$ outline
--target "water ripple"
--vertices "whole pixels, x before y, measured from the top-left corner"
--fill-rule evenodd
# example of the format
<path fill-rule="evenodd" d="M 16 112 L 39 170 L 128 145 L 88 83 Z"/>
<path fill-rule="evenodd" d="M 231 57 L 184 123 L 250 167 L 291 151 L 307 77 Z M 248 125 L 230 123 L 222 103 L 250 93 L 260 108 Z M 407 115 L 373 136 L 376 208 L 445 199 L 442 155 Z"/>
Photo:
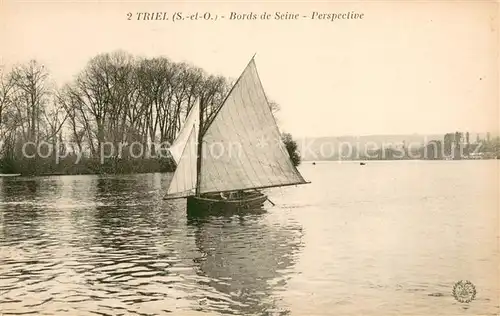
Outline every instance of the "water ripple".
<path fill-rule="evenodd" d="M 338 164 L 323 164 L 303 172 L 315 185 L 271 191 L 272 199 L 277 205 L 257 214 L 195 218 L 185 216 L 185 201 L 164 201 L 160 198 L 172 175 L 151 174 L 124 176 L 79 176 L 0 179 L 0 314 L 5 315 L 194 315 L 198 314 L 265 315 L 355 315 L 385 314 L 400 315 L 449 314 L 495 314 L 499 311 L 495 285 L 484 271 L 495 271 L 498 260 L 490 255 L 496 244 L 495 227 L 487 226 L 494 219 L 488 211 L 478 208 L 475 214 L 468 211 L 468 186 L 460 183 L 463 171 L 453 173 L 456 188 L 460 187 L 460 194 L 449 191 L 449 187 L 433 184 L 436 180 L 420 170 L 391 171 L 391 181 L 377 182 L 386 175 L 373 163 L 370 168 L 344 169 Z M 467 306 L 458 304 L 450 294 L 453 283 L 463 278 L 472 279 L 478 289 L 478 298 Z M 430 184 L 414 191 L 410 175 L 423 177 Z M 324 177 L 346 179 L 344 186 L 334 186 Z M 477 193 L 478 182 L 470 196 L 484 200 L 490 198 Z M 474 240 L 491 241 L 478 248 Z M 469 182 L 478 178 L 466 177 Z"/>

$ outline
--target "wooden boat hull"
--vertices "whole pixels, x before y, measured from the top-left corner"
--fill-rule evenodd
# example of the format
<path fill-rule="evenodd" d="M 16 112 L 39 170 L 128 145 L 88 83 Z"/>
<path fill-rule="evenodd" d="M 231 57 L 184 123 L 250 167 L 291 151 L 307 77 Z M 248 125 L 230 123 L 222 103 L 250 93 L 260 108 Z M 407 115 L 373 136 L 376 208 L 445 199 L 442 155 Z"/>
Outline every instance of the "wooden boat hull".
<path fill-rule="evenodd" d="M 187 209 L 188 213 L 212 213 L 242 211 L 255 209 L 259 209 L 267 199 L 266 195 L 260 192 L 257 192 L 248 194 L 241 198 L 237 199 L 231 199 L 225 200 L 217 197 L 191 196 L 187 198 Z"/>

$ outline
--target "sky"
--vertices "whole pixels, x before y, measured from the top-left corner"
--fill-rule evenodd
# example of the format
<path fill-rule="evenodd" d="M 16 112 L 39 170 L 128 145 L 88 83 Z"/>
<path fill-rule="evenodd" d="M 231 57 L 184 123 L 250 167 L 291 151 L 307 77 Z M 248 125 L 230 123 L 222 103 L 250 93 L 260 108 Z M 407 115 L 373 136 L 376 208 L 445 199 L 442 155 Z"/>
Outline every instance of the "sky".
<path fill-rule="evenodd" d="M 237 78 L 253 55 L 263 84 L 269 98 L 279 103 L 281 107 L 278 118 L 280 129 L 298 136 L 328 136 L 382 134 L 444 133 L 452 131 L 496 132 L 499 126 L 498 91 L 499 7 L 494 1 L 442 1 L 302 2 L 162 2 L 76 1 L 64 2 L 0 0 L 0 65 L 10 65 L 36 59 L 44 64 L 58 85 L 68 82 L 84 68 L 89 59 L 98 54 L 122 50 L 140 56 L 166 56 L 175 61 L 189 62 L 211 73 Z M 260 15 L 264 12 L 299 13 L 300 20 L 229 20 L 231 12 Z M 356 20 L 325 20 L 311 19 L 313 13 L 362 13 L 364 18 Z M 184 15 L 209 12 L 218 21 L 171 21 L 175 11 Z M 167 12 L 168 21 L 137 21 L 138 12 Z M 128 12 L 132 13 L 132 20 L 128 20 Z"/>

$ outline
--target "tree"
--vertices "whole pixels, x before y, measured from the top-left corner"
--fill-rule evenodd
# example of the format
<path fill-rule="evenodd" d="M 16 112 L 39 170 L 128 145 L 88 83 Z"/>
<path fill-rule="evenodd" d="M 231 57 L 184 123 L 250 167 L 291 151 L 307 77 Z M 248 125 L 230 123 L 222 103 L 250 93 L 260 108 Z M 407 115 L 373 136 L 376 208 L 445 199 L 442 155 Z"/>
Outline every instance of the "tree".
<path fill-rule="evenodd" d="M 283 133 L 282 136 L 283 143 L 284 143 L 290 157 L 294 166 L 298 166 L 300 164 L 301 160 L 300 154 L 298 150 L 298 147 L 296 141 L 294 141 L 291 134 L 287 133 Z"/>
<path fill-rule="evenodd" d="M 299 165 L 301 163 L 301 159 L 297 144 L 293 139 L 291 134 L 289 133 L 282 133 L 282 140 L 285 145 L 286 148 L 292 162 L 295 167 Z M 272 100 L 267 96 L 267 97 L 271 111 L 275 116 L 277 114 L 276 113 L 280 111 L 281 107 L 280 106 L 276 101 Z"/>
<path fill-rule="evenodd" d="M 12 94 L 14 90 L 13 83 L 12 85 L 12 80 L 5 75 L 4 71 L 0 68 L 0 131 L 1 131 L 3 120 L 3 115 L 8 109 L 8 107 L 12 105 Z"/>
<path fill-rule="evenodd" d="M 46 119 L 52 115 L 47 112 L 47 107 L 51 99 L 52 89 L 48 72 L 43 65 L 32 59 L 31 61 L 25 64 L 15 65 L 11 70 L 7 77 L 7 81 L 2 84 L 2 133 L 5 139 L 3 158 L 11 162 L 11 170 L 18 168 L 27 174 L 36 174 L 40 169 L 38 155 L 34 155 L 34 161 L 26 158 L 22 151 L 23 145 L 27 142 L 32 142 L 36 147 L 40 142 L 45 141 L 49 134 Z M 33 146 L 27 149 L 28 154 L 32 154 L 36 151 Z M 17 167 L 12 167 L 15 160 Z"/>
<path fill-rule="evenodd" d="M 41 138 L 41 128 L 40 124 L 42 115 L 45 111 L 50 95 L 50 89 L 48 85 L 48 78 L 49 74 L 43 65 L 32 59 L 29 63 L 15 66 L 10 75 L 14 89 L 13 102 L 16 108 L 16 120 L 20 125 L 24 140 L 38 142 Z"/>
<path fill-rule="evenodd" d="M 165 57 L 146 58 L 136 57 L 123 50 L 100 54 L 90 59 L 86 66 L 70 81 L 58 88 L 53 84 L 47 69 L 35 60 L 15 66 L 7 72 L 0 66 L 0 159 L 0 169 L 5 169 L 8 164 L 14 166 L 8 171 L 25 174 L 39 173 L 137 172 L 165 170 L 162 166 L 170 158 L 158 157 L 156 147 L 162 150 L 162 144 L 174 141 L 194 103 L 200 102 L 204 121 L 210 121 L 222 104 L 233 83 L 227 78 L 206 73 L 203 69 L 187 63 L 177 63 Z M 21 152 L 27 142 L 33 142 L 35 146 L 26 147 L 30 156 L 39 147 L 48 148 L 47 157 L 33 156 L 34 160 Z M 138 143 L 142 145 L 140 162 L 131 159 L 132 145 Z M 62 153 L 64 147 L 64 163 L 55 162 L 56 153 Z M 279 107 L 272 103 L 271 107 L 275 112 Z M 99 158 L 111 158 L 105 163 Z"/>
<path fill-rule="evenodd" d="M 269 100 L 269 105 L 273 114 L 276 114 L 281 109 L 280 105 L 276 102 L 272 100 Z"/>

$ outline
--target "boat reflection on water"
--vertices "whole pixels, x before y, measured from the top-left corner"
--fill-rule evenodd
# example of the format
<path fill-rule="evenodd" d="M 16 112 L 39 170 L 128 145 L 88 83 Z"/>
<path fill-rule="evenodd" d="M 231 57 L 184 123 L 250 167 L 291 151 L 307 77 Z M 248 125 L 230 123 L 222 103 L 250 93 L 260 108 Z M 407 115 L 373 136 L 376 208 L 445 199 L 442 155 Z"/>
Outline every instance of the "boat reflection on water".
<path fill-rule="evenodd" d="M 289 311 L 280 298 L 279 292 L 286 287 L 288 274 L 293 268 L 297 254 L 301 246 L 301 229 L 299 225 L 294 223 L 274 223 L 274 214 L 266 212 L 264 208 L 248 210 L 244 213 L 219 215 L 201 216 L 188 215 L 187 222 L 188 226 L 193 228 L 194 232 L 195 245 L 202 256 L 194 261 L 198 267 L 196 273 L 205 280 L 204 284 L 214 296 L 206 296 L 202 310 L 220 313 L 228 313 L 246 315 L 289 315 Z"/>
<path fill-rule="evenodd" d="M 88 315 L 92 314 L 113 315 L 118 311 L 124 314 L 161 314 L 190 315 L 199 311 L 211 314 L 286 315 L 289 309 L 280 299 L 280 291 L 284 290 L 302 244 L 301 237 L 301 226 L 275 208 L 269 209 L 247 210 L 243 216 L 234 214 L 186 217 L 186 200 L 163 200 L 161 192 L 165 182 L 170 180 L 169 175 L 150 175 L 41 177 L 33 179 L 19 178 L 0 181 L 0 236 L 5 257 L 0 259 L 0 273 L 4 277 L 0 289 L 7 303 L 2 303 L 2 312 L 58 315 L 63 310 L 75 315 Z"/>
<path fill-rule="evenodd" d="M 188 222 L 196 222 L 202 219 L 219 218 L 230 218 L 233 216 L 244 218 L 245 215 L 249 216 L 254 215 L 261 215 L 266 213 L 265 206 L 261 205 L 260 207 L 248 208 L 238 208 L 216 207 L 212 207 L 209 212 L 205 211 L 206 212 L 195 210 L 187 210 L 187 216 Z"/>

